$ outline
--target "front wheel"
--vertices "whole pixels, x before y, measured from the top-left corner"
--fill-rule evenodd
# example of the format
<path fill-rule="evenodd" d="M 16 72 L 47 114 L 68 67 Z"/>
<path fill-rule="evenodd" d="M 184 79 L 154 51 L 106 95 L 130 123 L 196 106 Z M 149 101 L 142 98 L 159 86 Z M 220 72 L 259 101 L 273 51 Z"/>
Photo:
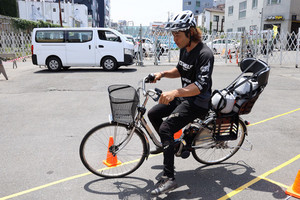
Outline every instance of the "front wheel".
<path fill-rule="evenodd" d="M 217 141 L 212 137 L 213 133 L 213 129 L 214 123 L 213 119 L 208 125 L 207 128 L 203 128 L 200 132 L 200 137 L 198 137 L 198 140 L 195 140 L 193 145 L 193 149 L 192 153 L 194 158 L 199 162 L 203 164 L 211 165 L 212 164 L 217 164 L 222 162 L 228 159 L 234 155 L 240 148 L 242 145 L 245 138 L 246 130 L 246 126 L 244 122 L 240 119 L 239 120 L 239 126 L 236 140 L 218 141 Z"/>
<path fill-rule="evenodd" d="M 92 129 L 86 134 L 81 143 L 80 148 L 80 157 L 82 162 L 87 169 L 96 175 L 103 177 L 109 178 L 113 178 L 122 177 L 127 175 L 133 172 L 140 167 L 146 157 L 147 147 L 146 141 L 143 135 L 138 131 L 136 129 L 131 138 L 128 138 L 128 136 L 131 130 L 126 125 L 115 123 L 105 123 L 99 125 Z M 129 139 L 129 141 L 126 145 L 127 139 Z"/>
<path fill-rule="evenodd" d="M 102 62 L 102 66 L 105 71 L 113 71 L 117 69 L 118 67 L 117 61 L 112 57 L 107 57 L 103 58 Z"/>

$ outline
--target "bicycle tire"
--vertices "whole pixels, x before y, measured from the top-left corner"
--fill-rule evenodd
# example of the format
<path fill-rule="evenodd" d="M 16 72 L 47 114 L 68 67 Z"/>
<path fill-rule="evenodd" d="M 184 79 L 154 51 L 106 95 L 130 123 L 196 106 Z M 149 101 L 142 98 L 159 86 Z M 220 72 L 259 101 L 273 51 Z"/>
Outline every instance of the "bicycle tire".
<path fill-rule="evenodd" d="M 112 123 L 107 122 L 99 125 L 90 130 L 84 137 L 80 145 L 80 157 L 82 162 L 87 169 L 94 174 L 102 177 L 109 178 L 116 178 L 125 176 L 133 172 L 139 168 L 144 161 L 147 154 L 147 144 L 145 138 L 143 134 L 136 130 L 129 141 L 127 145 L 116 154 L 116 159 L 119 163 L 115 166 L 108 166 L 107 163 L 112 164 L 109 158 L 112 154 L 108 152 L 110 137 L 115 135 L 113 134 L 117 129 L 117 133 L 115 138 L 113 138 L 113 143 L 117 146 L 121 142 L 122 142 L 129 132 L 128 126 L 122 124 Z M 107 161 L 105 165 L 104 161 Z"/>
<path fill-rule="evenodd" d="M 193 148 L 192 153 L 193 157 L 199 162 L 203 164 L 209 165 L 216 164 L 220 163 L 230 158 L 231 157 L 239 150 L 243 143 L 245 138 L 246 131 L 247 131 L 245 123 L 240 119 L 239 120 L 239 128 L 237 138 L 236 140 L 219 141 L 215 141 L 212 137 L 212 132 L 213 120 L 208 123 L 208 128 L 210 125 L 211 129 L 203 129 L 200 131 L 209 131 L 209 133 L 207 132 L 210 136 L 210 139 L 206 138 L 204 138 L 201 145 L 195 146 L 195 148 Z M 193 145 L 194 147 L 195 142 L 195 140 Z M 199 140 L 198 143 L 200 143 Z"/>

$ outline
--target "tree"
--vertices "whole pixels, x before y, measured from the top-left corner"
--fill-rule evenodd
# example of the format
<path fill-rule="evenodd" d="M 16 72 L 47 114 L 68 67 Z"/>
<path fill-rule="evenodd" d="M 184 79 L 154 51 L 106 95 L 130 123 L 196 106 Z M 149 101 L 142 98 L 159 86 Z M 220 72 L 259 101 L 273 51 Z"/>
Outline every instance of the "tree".
<path fill-rule="evenodd" d="M 0 14 L 3 15 L 7 16 L 16 17 L 18 16 L 17 11 L 17 4 L 16 0 L 1 0 L 0 3 Z"/>

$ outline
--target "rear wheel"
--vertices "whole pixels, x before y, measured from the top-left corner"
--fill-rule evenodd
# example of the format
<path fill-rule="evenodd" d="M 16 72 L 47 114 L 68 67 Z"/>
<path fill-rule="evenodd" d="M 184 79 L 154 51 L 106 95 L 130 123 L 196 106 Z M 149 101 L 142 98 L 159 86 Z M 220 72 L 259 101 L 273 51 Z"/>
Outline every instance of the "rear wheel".
<path fill-rule="evenodd" d="M 144 137 L 139 131 L 135 131 L 127 144 L 126 143 L 127 141 L 126 139 L 131 130 L 125 125 L 114 123 L 105 123 L 95 127 L 86 134 L 81 143 L 80 148 L 80 156 L 81 160 L 86 168 L 93 173 L 98 176 L 111 178 L 122 177 L 131 173 L 138 169 L 143 162 L 146 156 L 147 149 L 147 145 Z M 126 145 L 122 148 L 122 144 L 126 144 Z M 116 152 L 115 156 L 112 155 Z"/>
<path fill-rule="evenodd" d="M 192 153 L 194 158 L 199 162 L 203 164 L 209 164 L 207 165 L 220 163 L 228 159 L 234 155 L 240 148 L 245 138 L 246 130 L 246 125 L 242 122 L 244 121 L 239 120 L 239 126 L 237 138 L 236 140 L 218 141 L 217 141 L 212 137 L 213 133 L 214 120 L 213 119 L 210 123 L 209 121 L 208 127 L 201 130 L 200 133 L 200 139 L 194 141 L 193 148 L 194 146 Z"/>
<path fill-rule="evenodd" d="M 61 70 L 62 66 L 60 59 L 56 57 L 51 57 L 47 59 L 47 63 L 46 63 L 49 70 L 52 71 L 56 72 Z"/>

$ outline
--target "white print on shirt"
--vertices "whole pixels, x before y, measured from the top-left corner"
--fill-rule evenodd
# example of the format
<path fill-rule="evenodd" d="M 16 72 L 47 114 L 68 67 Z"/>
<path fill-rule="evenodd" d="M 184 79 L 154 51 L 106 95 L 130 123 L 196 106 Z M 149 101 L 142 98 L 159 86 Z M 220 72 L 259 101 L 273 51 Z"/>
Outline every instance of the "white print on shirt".
<path fill-rule="evenodd" d="M 209 70 L 210 64 L 210 60 L 207 64 L 207 65 L 201 67 L 201 71 L 204 72 L 208 72 Z"/>
<path fill-rule="evenodd" d="M 199 89 L 201 91 L 203 89 L 202 85 L 199 85 L 201 84 L 196 81 L 195 84 Z"/>
<path fill-rule="evenodd" d="M 204 76 L 199 75 L 198 77 L 200 84 L 203 84 L 201 85 L 205 84 L 205 81 L 208 77 L 208 75 L 202 75 Z"/>
<path fill-rule="evenodd" d="M 187 71 L 193 67 L 193 65 L 191 65 L 187 64 L 180 60 L 179 62 L 179 66 L 180 64 L 183 68 L 183 70 Z"/>
<path fill-rule="evenodd" d="M 186 82 L 187 83 L 191 83 L 191 80 L 184 77 L 182 77 L 182 81 Z"/>

